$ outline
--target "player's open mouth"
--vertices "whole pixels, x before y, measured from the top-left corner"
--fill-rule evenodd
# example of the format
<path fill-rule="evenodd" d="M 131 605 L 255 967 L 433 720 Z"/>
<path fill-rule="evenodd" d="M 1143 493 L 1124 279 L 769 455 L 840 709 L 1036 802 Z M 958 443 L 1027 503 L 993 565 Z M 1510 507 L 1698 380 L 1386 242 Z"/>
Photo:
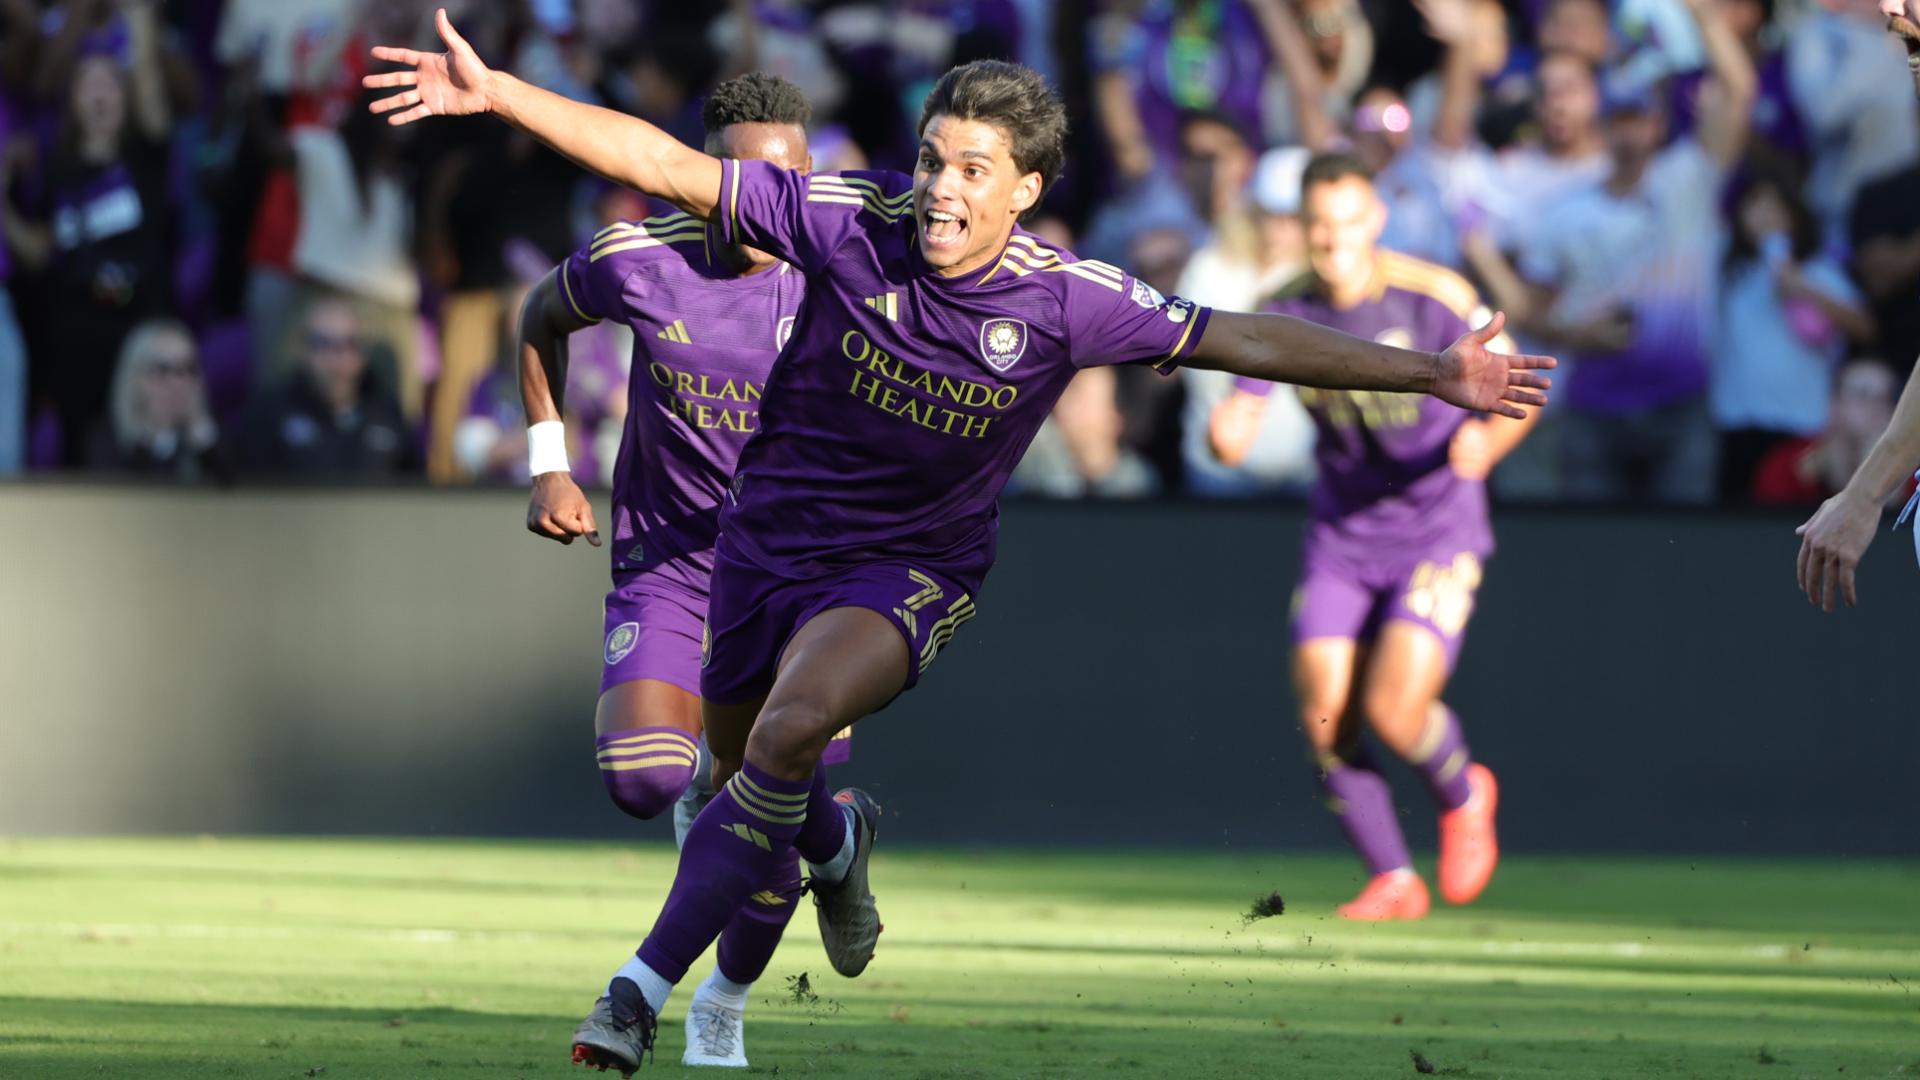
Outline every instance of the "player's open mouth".
<path fill-rule="evenodd" d="M 960 243 L 967 228 L 966 223 L 955 215 L 942 211 L 929 209 L 923 213 L 922 235 L 929 248 L 942 249 L 952 247 Z"/>

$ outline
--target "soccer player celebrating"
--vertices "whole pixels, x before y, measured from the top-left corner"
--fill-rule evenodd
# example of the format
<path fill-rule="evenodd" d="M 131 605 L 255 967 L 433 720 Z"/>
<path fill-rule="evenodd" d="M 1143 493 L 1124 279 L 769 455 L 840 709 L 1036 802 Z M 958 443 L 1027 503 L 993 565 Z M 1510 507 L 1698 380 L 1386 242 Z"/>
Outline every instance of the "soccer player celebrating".
<path fill-rule="evenodd" d="M 596 713 L 596 757 L 607 791 L 618 808 L 644 821 L 675 807 L 677 827 L 692 822 L 688 809 L 701 792 L 699 678 L 702 633 L 721 503 L 743 445 L 757 426 L 758 405 L 768 372 L 791 331 L 805 290 L 804 276 L 765 252 L 714 237 L 714 226 L 680 212 L 607 227 L 535 287 L 523 308 L 520 332 L 523 399 L 528 417 L 533 487 L 527 521 L 531 531 L 569 545 L 577 536 L 601 544 L 591 504 L 569 474 L 561 409 L 570 334 L 604 318 L 617 319 L 635 335 L 627 424 L 614 470 L 613 588 L 606 598 L 601 694 Z M 795 855 L 739 909 L 721 935 L 717 967 L 696 992 L 687 1014 L 685 1064 L 746 1066 L 742 1026 L 748 989 L 770 961 L 802 889 Z M 777 77 L 750 73 L 718 85 L 702 106 L 707 151 L 719 158 L 760 160 L 803 173 L 811 170 L 806 129 L 811 109 L 797 87 Z M 834 741 L 825 760 L 844 760 L 847 741 Z"/>
<path fill-rule="evenodd" d="M 915 173 L 802 174 L 765 162 L 723 161 L 683 146 L 642 120 L 568 101 L 486 68 L 440 13 L 445 55 L 381 47 L 374 55 L 412 69 L 367 77 L 368 86 L 402 88 L 373 107 L 400 123 L 440 114 L 494 112 L 592 170 L 714 223 L 723 242 L 747 243 L 798 267 L 809 282 L 792 338 L 767 379 L 757 433 L 744 450 L 724 509 L 708 614 L 703 717 L 723 788 L 692 824 L 666 906 L 638 951 L 617 973 L 574 1038 L 577 1059 L 633 1070 L 652 1042 L 656 1016 L 675 983 L 792 848 L 817 865 L 848 857 L 851 868 L 821 913 L 828 955 L 842 975 L 858 974 L 870 959 L 880 926 L 866 885 L 873 809 L 857 797 L 853 840 L 817 765 L 831 735 L 907 691 L 967 618 L 995 553 L 998 491 L 1079 366 L 1148 362 L 1165 371 L 1184 363 L 1317 386 L 1431 392 L 1464 407 L 1524 417 L 1523 405 L 1544 405 L 1548 359 L 1489 352 L 1499 320 L 1436 353 L 1381 346 L 1283 316 L 1219 314 L 1159 294 L 1113 266 L 1080 260 L 1017 229 L 1062 166 L 1065 108 L 1036 73 L 990 60 L 948 71 L 927 95 Z"/>
<path fill-rule="evenodd" d="M 1830 613 L 1841 598 L 1850 607 L 1856 603 L 1855 573 L 1880 521 L 1883 506 L 1920 463 L 1920 374 L 1911 375 L 1888 427 L 1842 492 L 1826 500 L 1797 532 L 1802 538 L 1796 564 L 1797 582 L 1812 603 Z M 1906 45 L 1916 88 L 1920 93 L 1920 23 L 1907 0 L 1881 0 L 1881 12 L 1889 18 L 1888 30 Z"/>
<path fill-rule="evenodd" d="M 1441 813 L 1439 885 L 1446 900 L 1463 905 L 1480 895 L 1498 860 L 1494 818 L 1497 791 L 1492 772 L 1471 760 L 1457 717 L 1439 700 L 1459 650 L 1492 539 L 1483 479 L 1537 418 L 1487 417 L 1430 396 L 1302 389 L 1299 396 L 1316 422 L 1318 477 L 1293 607 L 1293 671 L 1300 723 L 1319 764 L 1329 804 L 1373 876 L 1358 897 L 1339 909 L 1341 916 L 1359 920 L 1418 919 L 1429 911 L 1429 892 L 1411 862 L 1386 782 L 1361 740 L 1363 726 L 1421 772 Z M 1302 179 L 1302 213 L 1308 236 L 1309 268 L 1265 308 L 1378 341 L 1437 351 L 1489 317 L 1472 286 L 1452 271 L 1378 247 L 1387 213 L 1362 162 L 1348 154 L 1325 154 L 1310 162 Z M 1245 380 L 1216 408 L 1212 432 L 1216 452 L 1231 465 L 1247 452 L 1271 383 Z"/>

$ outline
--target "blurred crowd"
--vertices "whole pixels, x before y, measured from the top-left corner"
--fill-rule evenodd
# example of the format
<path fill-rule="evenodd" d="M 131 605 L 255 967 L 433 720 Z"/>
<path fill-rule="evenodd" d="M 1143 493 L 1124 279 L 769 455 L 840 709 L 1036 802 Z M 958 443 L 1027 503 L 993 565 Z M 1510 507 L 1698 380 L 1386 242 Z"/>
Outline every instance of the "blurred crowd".
<path fill-rule="evenodd" d="M 791 78 L 815 104 L 815 168 L 906 167 L 921 97 L 948 66 L 987 56 L 1014 59 L 1044 72 L 1066 97 L 1073 125 L 1068 170 L 1029 229 L 1206 305 L 1250 311 L 1304 268 L 1299 174 L 1315 151 L 1351 148 L 1368 162 L 1390 211 L 1385 246 L 1458 270 L 1509 316 L 1523 346 L 1564 358 L 1562 389 L 1539 430 L 1494 478 L 1508 499 L 1734 504 L 1811 502 L 1841 484 L 1884 426 L 1920 343 L 1920 119 L 1900 48 L 1887 39 L 1872 0 L 446 0 L 455 23 L 489 62 L 559 93 L 638 114 L 697 145 L 701 94 L 718 80 L 756 68 Z M 649 209 L 497 122 L 477 118 L 391 128 L 366 111 L 370 43 L 437 48 L 426 0 L 0 0 L 0 476 L 59 469 L 204 482 L 270 479 L 520 482 L 526 465 L 511 330 L 524 291 L 595 229 Z M 1232 469 L 1213 458 L 1206 422 L 1228 379 L 1097 367 L 1076 378 L 1015 478 L 1020 491 L 1053 498 L 1296 493 L 1312 482 L 1312 426 L 1295 401 L 1276 394 L 1252 453 Z M 605 323 L 575 338 L 567 398 L 577 474 L 605 477 L 624 421 L 630 338 Z"/>

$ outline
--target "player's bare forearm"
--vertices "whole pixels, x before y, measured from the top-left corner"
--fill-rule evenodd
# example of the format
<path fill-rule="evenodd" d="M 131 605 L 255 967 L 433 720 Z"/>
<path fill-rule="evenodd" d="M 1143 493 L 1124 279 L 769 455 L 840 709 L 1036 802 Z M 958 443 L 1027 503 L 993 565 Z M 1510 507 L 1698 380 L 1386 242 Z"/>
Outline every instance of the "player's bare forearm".
<path fill-rule="evenodd" d="M 720 161 L 683 144 L 655 126 L 637 117 L 574 101 L 529 84 L 503 72 L 495 72 L 491 100 L 493 114 L 533 135 L 557 152 L 603 178 L 665 201 L 700 219 L 707 219 L 717 202 L 721 179 Z"/>
<path fill-rule="evenodd" d="M 1425 393 L 1433 388 L 1438 362 L 1436 354 L 1387 346 L 1285 315 L 1245 314 L 1215 310 L 1186 366 L 1228 372 L 1245 377 L 1319 388 Z"/>
<path fill-rule="evenodd" d="M 1889 425 L 1847 485 L 1847 493 L 1864 498 L 1876 506 L 1884 503 L 1920 465 L 1920 366 L 1916 366 L 1901 396 Z"/>
<path fill-rule="evenodd" d="M 555 309 L 560 300 L 556 268 L 530 291 L 521 309 L 518 336 L 519 369 L 522 400 L 528 424 L 563 419 L 564 392 L 569 361 L 568 335 L 586 323 L 570 326 L 563 322 L 564 314 Z"/>

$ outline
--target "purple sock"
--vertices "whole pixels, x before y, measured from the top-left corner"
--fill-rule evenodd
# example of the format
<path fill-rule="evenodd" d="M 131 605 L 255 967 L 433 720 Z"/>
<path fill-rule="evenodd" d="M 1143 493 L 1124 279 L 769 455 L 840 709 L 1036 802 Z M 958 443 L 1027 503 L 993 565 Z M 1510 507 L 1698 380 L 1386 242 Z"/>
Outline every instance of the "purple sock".
<path fill-rule="evenodd" d="M 595 737 L 596 756 L 603 781 L 613 802 L 628 814 L 645 821 L 671 809 L 694 777 L 698 751 L 694 737 L 674 727 L 656 726 L 617 731 Z"/>
<path fill-rule="evenodd" d="M 793 914 L 801 893 L 801 878 L 798 854 L 791 854 L 765 888 L 753 894 L 734 915 L 720 935 L 717 953 L 717 965 L 721 975 L 734 982 L 744 984 L 756 982 L 765 971 Z"/>
<path fill-rule="evenodd" d="M 1363 747 L 1356 747 L 1345 754 L 1321 754 L 1322 784 L 1328 796 L 1328 806 L 1339 819 L 1349 841 L 1374 875 L 1411 867 L 1411 859 L 1395 814 L 1390 788 L 1369 751 Z"/>
<path fill-rule="evenodd" d="M 1458 719 L 1447 706 L 1436 703 L 1430 710 L 1418 742 L 1407 758 L 1408 763 L 1417 769 L 1426 781 L 1436 805 L 1443 811 L 1457 808 L 1467 802 L 1472 792 L 1468 773 L 1471 757 Z"/>
<path fill-rule="evenodd" d="M 833 799 L 828 789 L 826 765 L 822 764 L 816 771 L 808 794 L 807 817 L 794 841 L 794 847 L 802 857 L 815 864 L 827 863 L 840 853 L 846 841 L 848 825 L 846 812 Z"/>
<path fill-rule="evenodd" d="M 672 888 L 659 918 L 638 951 L 639 959 L 661 977 L 676 984 L 751 896 L 766 887 L 791 856 L 792 843 L 806 815 L 809 783 L 776 779 L 748 761 L 697 816 L 687 834 Z"/>

